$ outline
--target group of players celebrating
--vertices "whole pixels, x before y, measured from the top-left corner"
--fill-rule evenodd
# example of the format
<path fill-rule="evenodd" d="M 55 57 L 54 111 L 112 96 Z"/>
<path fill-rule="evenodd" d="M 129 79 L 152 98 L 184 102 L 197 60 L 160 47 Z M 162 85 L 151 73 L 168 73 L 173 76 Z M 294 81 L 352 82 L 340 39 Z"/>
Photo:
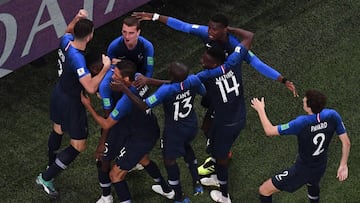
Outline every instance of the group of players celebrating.
<path fill-rule="evenodd" d="M 144 169 L 154 180 L 153 191 L 175 202 L 190 203 L 190 196 L 183 192 L 180 177 L 180 169 L 176 160 L 183 157 L 191 174 L 193 185 L 193 195 L 201 195 L 204 191 L 203 186 L 217 186 L 209 193 L 214 202 L 231 203 L 228 186 L 228 171 L 231 147 L 246 124 L 246 113 L 242 77 L 241 63 L 245 61 L 265 77 L 284 84 L 292 93 L 294 97 L 299 97 L 294 84 L 258 58 L 250 49 L 254 33 L 243 29 L 229 26 L 228 20 L 224 14 L 216 14 L 210 18 L 207 26 L 187 23 L 177 19 L 155 13 L 135 12 L 123 20 L 122 35 L 112 41 L 108 47 L 106 55 L 102 55 L 94 50 L 86 50 L 87 45 L 93 36 L 94 27 L 92 21 L 88 20 L 86 10 L 81 9 L 68 26 L 58 49 L 59 57 L 59 80 L 52 94 L 50 108 L 50 117 L 54 124 L 48 140 L 48 167 L 37 176 L 36 183 L 51 197 L 56 199 L 59 195 L 53 184 L 55 177 L 61 172 L 86 148 L 87 128 L 87 110 L 101 127 L 101 135 L 96 151 L 99 183 L 102 193 L 97 203 L 110 203 L 114 201 L 111 191 L 113 186 L 120 202 L 127 203 L 131 202 L 131 195 L 125 178 L 128 172 L 135 169 Z M 303 107 L 307 115 L 301 116 L 287 123 L 274 126 L 266 116 L 264 98 L 251 100 L 251 107 L 257 111 L 262 125 L 267 136 L 286 135 L 296 135 L 298 139 L 299 155 L 294 165 L 288 169 L 282 171 L 266 181 L 259 188 L 260 202 L 272 202 L 272 194 L 279 191 L 292 192 L 306 184 L 308 188 L 308 197 L 310 202 L 319 202 L 319 182 L 325 171 L 327 160 L 327 151 L 332 135 L 336 132 L 342 143 L 343 149 L 337 176 L 340 181 L 346 180 L 348 173 L 347 161 L 350 149 L 350 141 L 340 116 L 335 110 L 325 108 L 327 97 L 317 90 L 307 90 L 303 100 Z M 171 62 L 168 66 L 168 80 L 153 79 L 154 65 L 154 48 L 151 42 L 140 35 L 140 22 L 145 20 L 158 21 L 173 29 L 199 37 L 203 41 L 205 50 L 201 58 L 202 71 L 192 74 L 186 64 L 178 61 Z M 206 136 L 206 150 L 210 156 L 202 165 L 198 166 L 196 156 L 191 144 L 198 132 L 199 127 L 194 102 L 197 94 L 202 96 L 202 105 L 208 109 L 202 121 L 201 129 Z M 164 166 L 167 173 L 167 180 L 163 177 L 158 166 L 148 155 L 160 138 Z M 151 109 L 159 104 L 163 104 L 164 116 L 164 123 L 161 136 L 156 116 Z M 98 114 L 92 106 L 89 94 L 97 93 L 102 100 L 104 115 Z M 64 131 L 70 136 L 70 145 L 58 153 Z M 150 86 L 158 87 L 153 93 Z"/>

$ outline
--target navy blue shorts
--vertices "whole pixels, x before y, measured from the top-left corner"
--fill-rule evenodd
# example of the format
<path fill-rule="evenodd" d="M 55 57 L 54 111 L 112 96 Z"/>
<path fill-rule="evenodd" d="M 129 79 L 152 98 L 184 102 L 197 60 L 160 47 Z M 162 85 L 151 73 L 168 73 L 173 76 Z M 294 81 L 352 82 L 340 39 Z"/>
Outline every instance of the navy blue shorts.
<path fill-rule="evenodd" d="M 237 137 L 238 137 L 241 131 L 244 127 L 244 122 L 240 122 L 233 124 L 224 125 L 224 124 L 218 125 L 215 120 L 214 123 L 211 127 L 209 132 L 208 143 L 208 150 L 212 156 L 213 157 L 217 159 L 224 159 L 227 157 L 230 150 Z"/>
<path fill-rule="evenodd" d="M 324 173 L 327 165 L 315 168 L 313 167 L 308 167 L 295 163 L 291 168 L 284 170 L 281 172 L 277 174 L 272 177 L 272 182 L 277 189 L 281 191 L 293 192 L 295 191 L 304 185 L 308 183 L 312 185 L 318 185 Z"/>
<path fill-rule="evenodd" d="M 140 129 L 132 129 L 131 135 L 126 140 L 124 145 L 116 157 L 116 163 L 120 169 L 129 171 L 131 169 L 147 154 L 152 150 L 156 143 L 160 135 L 160 130 L 157 122 L 150 126 L 147 125 Z"/>
<path fill-rule="evenodd" d="M 62 92 L 58 84 L 54 89 L 51 96 L 50 111 L 50 119 L 55 123 L 61 125 L 62 131 L 67 132 L 70 136 L 71 139 L 80 140 L 88 138 L 88 125 L 87 116 L 85 108 L 81 102 L 80 97 L 80 92 L 78 97 L 70 96 Z"/>
<path fill-rule="evenodd" d="M 188 126 L 179 125 L 175 126 L 171 126 L 169 129 L 165 127 L 162 138 L 161 145 L 163 156 L 166 159 L 176 159 L 185 155 L 185 146 L 190 145 L 191 141 L 195 138 L 196 135 L 198 130 L 198 126 Z"/>
<path fill-rule="evenodd" d="M 103 159 L 109 161 L 114 160 L 117 155 L 120 154 L 121 149 L 123 148 L 126 142 L 126 139 L 131 136 L 131 132 L 129 128 L 129 125 L 121 120 L 119 122 L 110 129 L 105 144 L 105 149 Z"/>

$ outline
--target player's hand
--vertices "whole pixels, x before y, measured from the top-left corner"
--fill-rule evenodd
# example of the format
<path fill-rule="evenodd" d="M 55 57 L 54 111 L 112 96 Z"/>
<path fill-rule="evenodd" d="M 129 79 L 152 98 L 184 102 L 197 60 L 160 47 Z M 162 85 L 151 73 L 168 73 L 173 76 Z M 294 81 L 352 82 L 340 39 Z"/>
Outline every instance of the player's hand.
<path fill-rule="evenodd" d="M 348 175 L 348 166 L 346 165 L 341 165 L 343 166 L 339 166 L 337 173 L 337 177 L 339 181 L 343 181 L 347 179 Z"/>
<path fill-rule="evenodd" d="M 251 99 L 251 107 L 255 109 L 256 111 L 260 111 L 265 109 L 265 105 L 264 98 L 263 96 L 260 101 L 258 98 L 255 98 Z"/>
<path fill-rule="evenodd" d="M 102 53 L 102 57 L 103 69 L 105 69 L 107 71 L 110 67 L 111 66 L 111 62 L 109 57 L 103 54 Z"/>
<path fill-rule="evenodd" d="M 140 12 L 133 12 L 131 16 L 135 17 L 136 18 L 141 21 L 142 20 L 152 20 L 153 14 L 154 13 Z"/>
<path fill-rule="evenodd" d="M 141 74 L 140 74 L 136 76 L 136 79 L 133 83 L 133 84 L 136 88 L 140 88 L 144 87 L 147 83 L 148 79 L 147 77 Z"/>
<path fill-rule="evenodd" d="M 129 88 L 121 81 L 111 81 L 110 86 L 112 91 L 119 92 L 123 92 L 125 88 Z"/>
<path fill-rule="evenodd" d="M 291 81 L 287 80 L 285 83 L 285 86 L 291 91 L 292 91 L 294 97 L 299 97 L 298 93 L 297 93 L 295 85 Z"/>
<path fill-rule="evenodd" d="M 84 9 L 80 9 L 77 14 L 76 17 L 76 18 L 80 19 L 84 19 L 88 18 L 88 12 Z"/>
<path fill-rule="evenodd" d="M 121 59 L 114 58 L 111 60 L 111 64 L 116 65 L 117 63 L 121 61 Z"/>
<path fill-rule="evenodd" d="M 85 107 L 91 106 L 91 101 L 89 96 L 83 91 L 82 90 L 80 94 L 81 98 L 81 101 Z"/>
<path fill-rule="evenodd" d="M 105 143 L 103 142 L 99 142 L 99 143 L 96 149 L 95 153 L 95 157 L 97 161 L 102 161 L 102 158 L 104 154 L 105 148 Z"/>

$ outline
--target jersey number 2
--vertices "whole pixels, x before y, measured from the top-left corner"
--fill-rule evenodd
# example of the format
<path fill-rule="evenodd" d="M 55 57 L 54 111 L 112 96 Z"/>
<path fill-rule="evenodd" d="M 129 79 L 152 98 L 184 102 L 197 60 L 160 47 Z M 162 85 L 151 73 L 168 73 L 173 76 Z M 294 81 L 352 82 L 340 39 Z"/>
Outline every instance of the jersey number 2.
<path fill-rule="evenodd" d="M 323 147 L 322 149 L 325 139 L 325 134 L 323 133 L 319 133 L 315 135 L 313 139 L 313 143 L 317 146 L 317 148 L 313 154 L 311 155 L 316 156 L 317 156 L 321 154 L 324 150 Z"/>

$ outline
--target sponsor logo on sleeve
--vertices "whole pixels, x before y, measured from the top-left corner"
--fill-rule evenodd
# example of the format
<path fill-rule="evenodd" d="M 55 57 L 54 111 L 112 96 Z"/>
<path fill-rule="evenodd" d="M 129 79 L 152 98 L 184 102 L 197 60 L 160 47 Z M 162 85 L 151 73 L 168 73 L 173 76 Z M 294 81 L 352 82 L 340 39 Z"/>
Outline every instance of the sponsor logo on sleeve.
<path fill-rule="evenodd" d="M 85 74 L 85 70 L 82 66 L 82 68 L 77 69 L 77 73 L 79 77 Z"/>

